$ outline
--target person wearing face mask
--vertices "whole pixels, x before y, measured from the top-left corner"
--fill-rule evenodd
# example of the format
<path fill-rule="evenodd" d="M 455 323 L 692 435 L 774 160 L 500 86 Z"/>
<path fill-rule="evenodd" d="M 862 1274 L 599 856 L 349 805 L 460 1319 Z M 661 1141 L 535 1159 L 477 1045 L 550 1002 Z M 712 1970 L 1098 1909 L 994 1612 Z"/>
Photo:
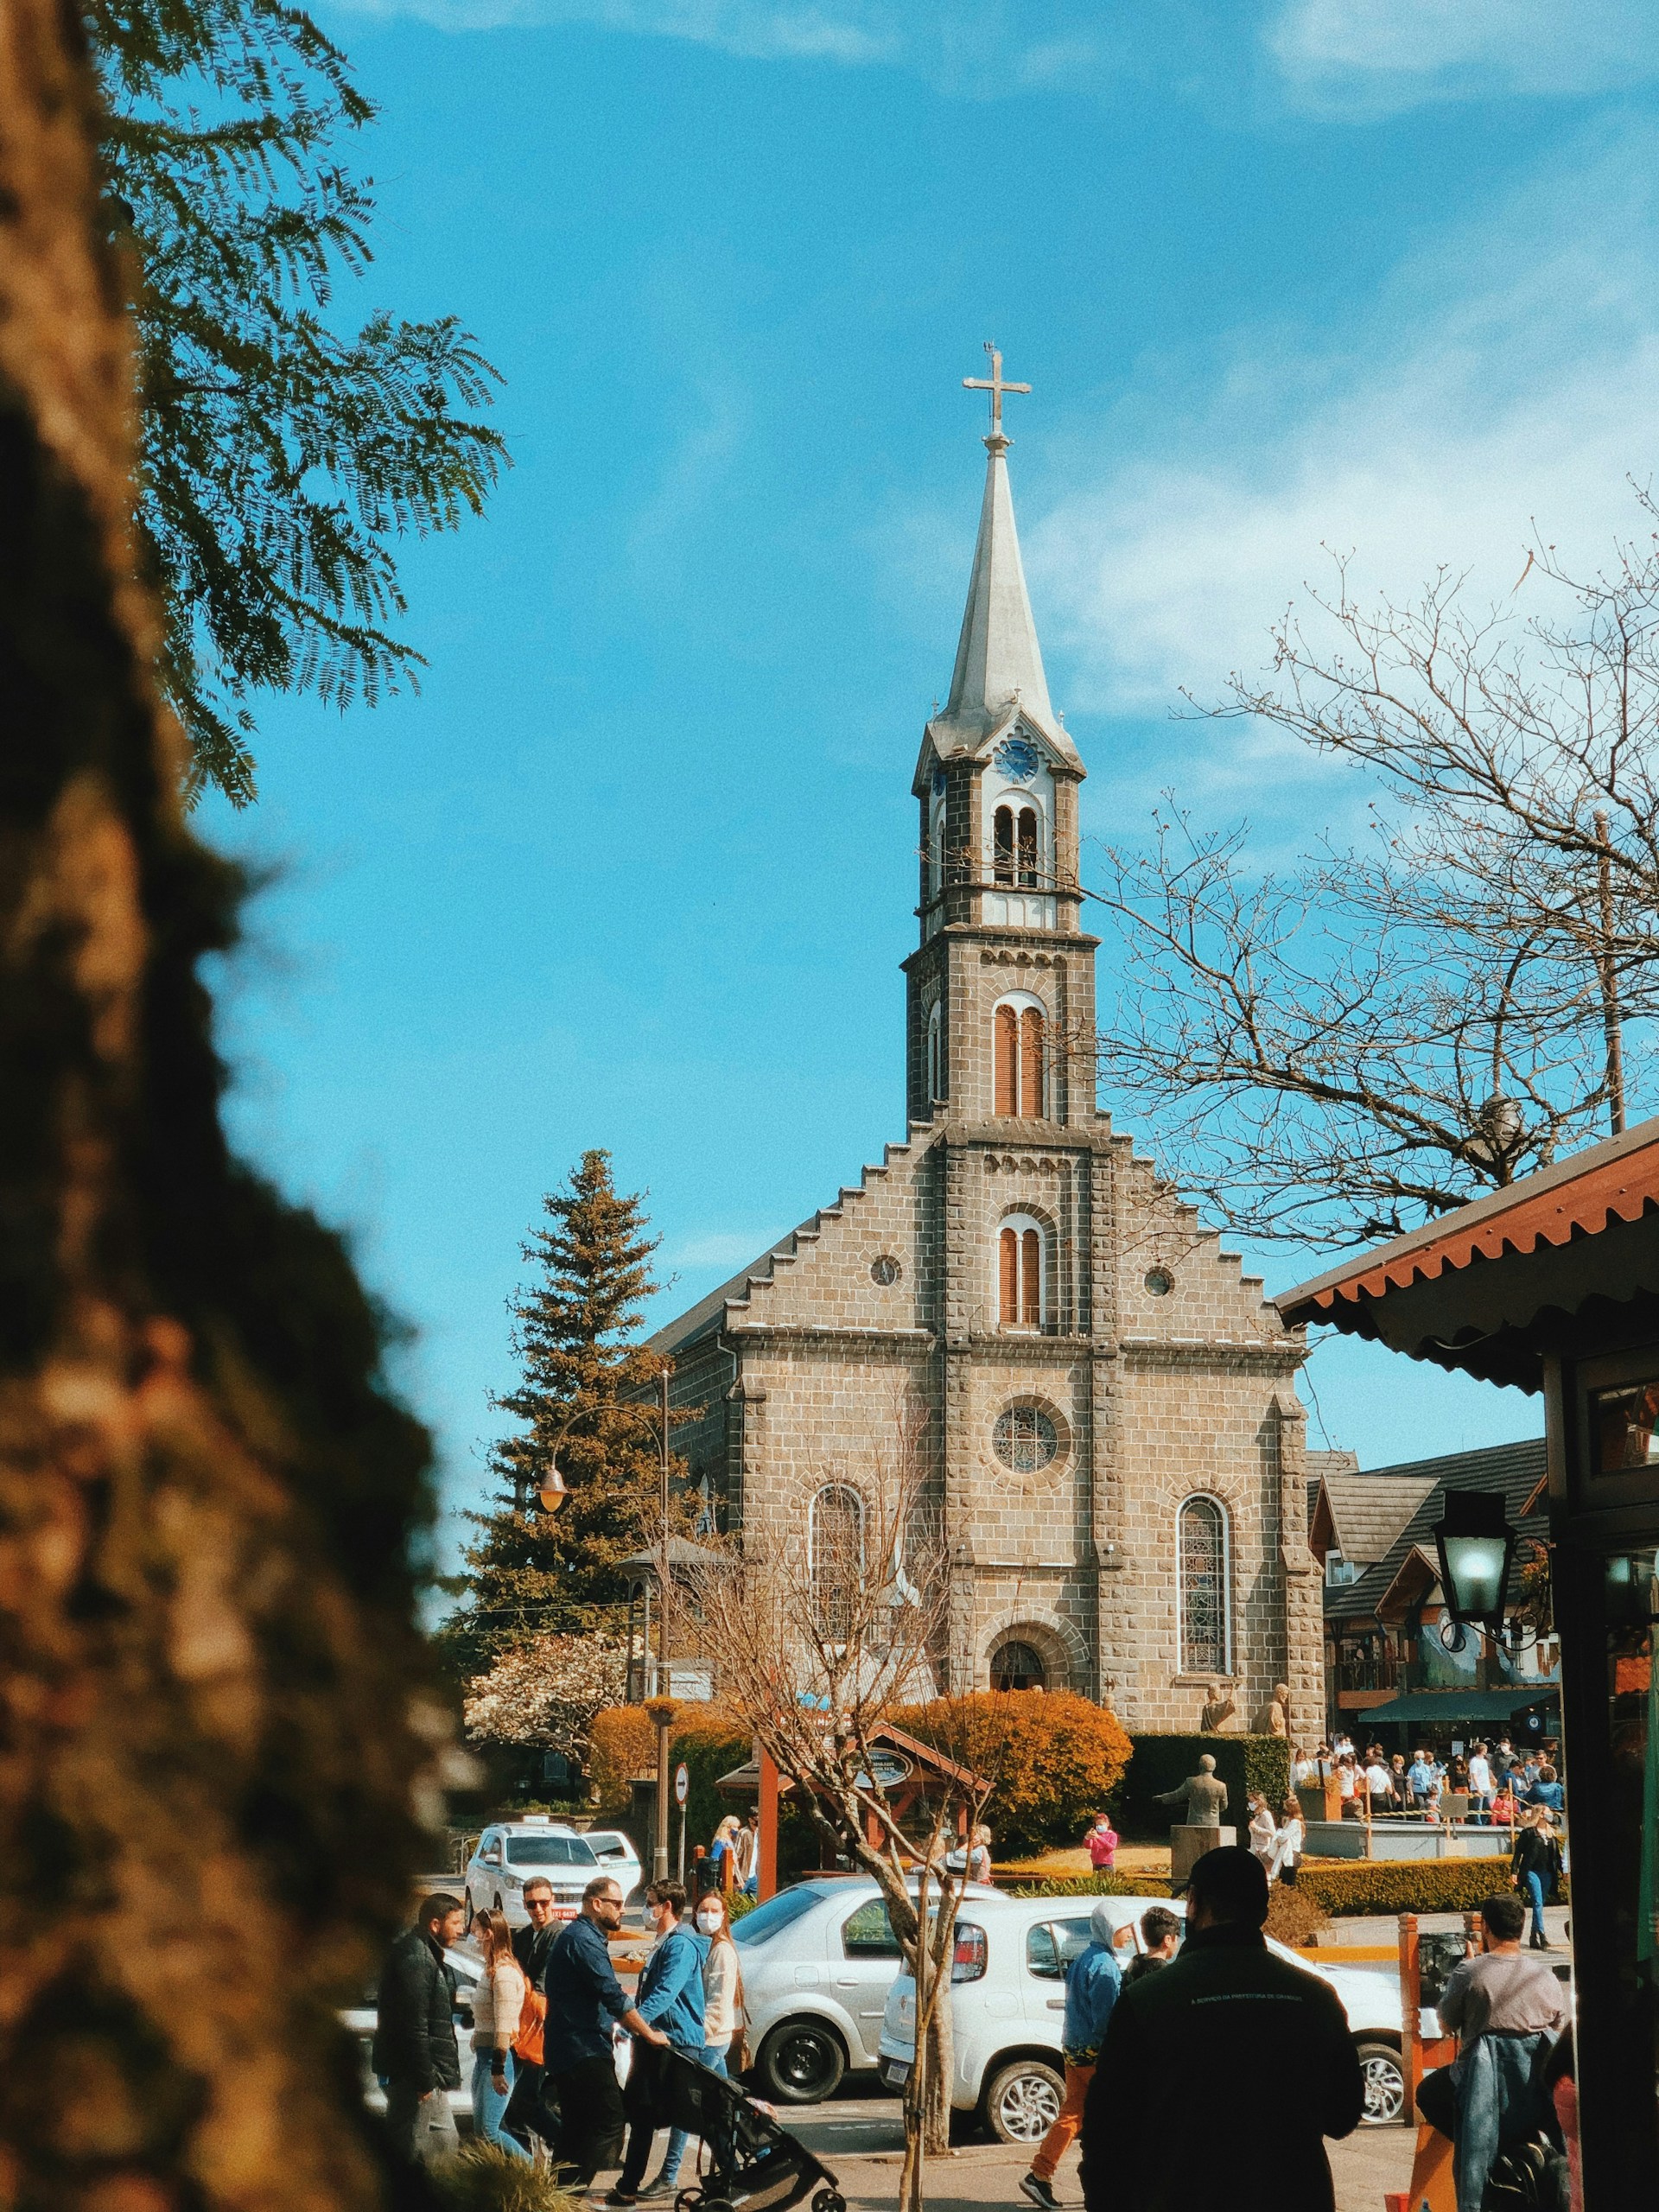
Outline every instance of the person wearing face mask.
<path fill-rule="evenodd" d="M 733 1940 L 724 1897 L 716 1891 L 698 1900 L 695 1925 L 709 1944 L 702 1967 L 704 1997 L 704 2040 L 700 2056 L 705 2069 L 724 2075 L 729 2072 L 728 2060 L 743 2018 L 742 1988 L 738 1950 Z M 662 2169 L 642 2194 L 645 2198 L 671 2197 L 677 2193 L 684 2154 L 691 2139 L 679 2128 L 671 2132 Z"/>
<path fill-rule="evenodd" d="M 666 2044 L 688 2059 L 701 2060 L 705 2036 L 703 1963 L 710 1945 L 685 1919 L 686 1893 L 679 1882 L 667 1879 L 652 1883 L 646 1891 L 646 1911 L 658 1937 L 638 1984 L 636 2007 L 645 2034 L 637 2030 L 624 2102 L 629 2124 L 626 2153 L 618 2181 L 602 2199 L 607 2208 L 626 2207 L 639 2202 L 656 2130 L 662 2098 L 661 2046 Z"/>

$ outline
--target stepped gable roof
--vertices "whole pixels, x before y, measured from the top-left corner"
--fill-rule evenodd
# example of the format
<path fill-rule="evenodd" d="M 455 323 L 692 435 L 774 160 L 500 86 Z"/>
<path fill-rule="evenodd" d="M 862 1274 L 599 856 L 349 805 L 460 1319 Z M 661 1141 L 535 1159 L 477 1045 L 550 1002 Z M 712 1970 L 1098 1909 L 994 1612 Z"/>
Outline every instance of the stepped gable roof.
<path fill-rule="evenodd" d="M 1619 1303 L 1659 1295 L 1659 1117 L 1593 1146 L 1407 1235 L 1357 1256 L 1275 1299 L 1287 1326 L 1325 1323 L 1446 1367 L 1535 1391 L 1541 1388 L 1541 1350 L 1559 1334 L 1563 1318 L 1579 1314 L 1592 1300 Z"/>
<path fill-rule="evenodd" d="M 1325 1618 L 1333 1622 L 1373 1620 L 1414 1551 L 1422 1552 L 1431 1563 L 1437 1559 L 1433 1529 L 1441 1516 L 1444 1495 L 1450 1489 L 1497 1491 L 1504 1497 L 1507 1518 L 1516 1527 L 1542 1517 L 1540 1510 L 1546 1471 L 1544 1440 L 1536 1439 L 1382 1469 L 1346 1480 L 1388 1484 L 1396 1502 L 1408 1484 L 1419 1486 L 1419 1501 L 1384 1552 L 1352 1584 L 1325 1589 Z"/>

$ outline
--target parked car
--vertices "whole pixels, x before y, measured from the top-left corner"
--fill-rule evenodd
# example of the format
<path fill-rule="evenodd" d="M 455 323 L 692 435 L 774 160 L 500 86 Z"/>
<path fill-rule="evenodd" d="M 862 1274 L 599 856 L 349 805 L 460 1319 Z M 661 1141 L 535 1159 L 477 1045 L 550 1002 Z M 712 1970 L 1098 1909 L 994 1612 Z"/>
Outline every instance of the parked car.
<path fill-rule="evenodd" d="M 585 1832 L 585 1840 L 597 1857 L 601 1871 L 613 1872 L 626 1897 L 639 1887 L 644 1878 L 642 1861 L 631 1838 L 620 1830 L 592 1828 Z"/>
<path fill-rule="evenodd" d="M 455 2025 L 461 2087 L 448 2093 L 448 2101 L 461 2130 L 469 2130 L 472 2124 L 470 2083 L 473 2063 L 470 2042 L 473 2021 L 473 1994 L 482 1974 L 482 1960 L 471 1949 L 446 1948 L 445 1956 L 456 1978 Z M 359 2040 L 365 2098 L 372 2108 L 384 2113 L 386 2100 L 372 2065 L 372 2044 L 378 2023 L 378 1993 L 372 1988 L 360 2006 L 344 2009 L 339 2017 L 349 2032 Z"/>
<path fill-rule="evenodd" d="M 888 1992 L 902 1961 L 878 1886 L 868 1878 L 823 1876 L 793 1884 L 734 1922 L 732 1936 L 740 1949 L 748 2028 L 761 2094 L 781 2104 L 815 2102 L 831 2095 L 848 2071 L 871 2070 L 877 2065 Z M 974 1885 L 963 1895 L 976 1906 L 997 1893 Z"/>
<path fill-rule="evenodd" d="M 503 1911 L 511 1926 L 523 1926 L 529 1922 L 522 1895 L 524 1881 L 532 1877 L 546 1877 L 553 1885 L 556 1919 L 569 1921 L 579 1913 L 583 1891 L 601 1865 L 588 1840 L 567 1825 L 555 1823 L 546 1816 L 525 1815 L 521 1821 L 493 1824 L 482 1831 L 464 1872 L 464 1897 L 469 1921 L 474 1912 L 493 1908 Z"/>
<path fill-rule="evenodd" d="M 953 1998 L 953 2107 L 977 2113 L 982 2124 L 1003 2143 L 1038 2143 L 1058 2115 L 1064 2092 L 1062 2034 L 1065 1970 L 1090 1940 L 1091 1897 L 1014 1898 L 994 1894 L 959 1916 Z M 1389 1969 L 1323 1965 L 1268 1938 L 1274 1954 L 1332 1986 L 1344 2003 L 1365 2080 L 1364 2125 L 1398 2122 L 1404 2099 L 1398 1974 Z M 882 2079 L 901 2088 L 914 2061 L 914 1983 L 901 1973 L 888 1992 L 879 2049 Z M 1135 1949 L 1143 1948 L 1138 1925 L 1141 1914 L 1154 1903 L 1183 1915 L 1183 1904 L 1163 1898 L 1119 1897 L 1106 1899 L 1115 1929 L 1130 1929 Z"/>

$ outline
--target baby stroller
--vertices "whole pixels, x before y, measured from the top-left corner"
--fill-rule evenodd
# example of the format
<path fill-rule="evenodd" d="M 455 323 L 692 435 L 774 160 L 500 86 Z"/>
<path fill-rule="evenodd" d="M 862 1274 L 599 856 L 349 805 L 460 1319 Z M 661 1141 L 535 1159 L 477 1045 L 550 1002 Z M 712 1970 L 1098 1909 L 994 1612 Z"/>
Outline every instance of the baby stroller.
<path fill-rule="evenodd" d="M 811 2212 L 847 2212 L 836 2177 L 737 2085 L 670 2049 L 660 2051 L 658 2121 L 702 2139 L 711 2168 L 697 2184 L 677 2192 L 675 2212 L 787 2212 L 811 2193 Z"/>

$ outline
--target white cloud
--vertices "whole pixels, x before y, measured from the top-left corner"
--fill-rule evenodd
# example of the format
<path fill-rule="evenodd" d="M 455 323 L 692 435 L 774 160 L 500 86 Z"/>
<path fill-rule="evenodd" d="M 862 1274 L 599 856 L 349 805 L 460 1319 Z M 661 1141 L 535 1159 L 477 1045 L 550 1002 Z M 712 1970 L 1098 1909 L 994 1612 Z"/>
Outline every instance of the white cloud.
<path fill-rule="evenodd" d="M 1647 187 L 1656 152 L 1652 133 L 1634 130 L 1585 147 L 1516 200 L 1405 267 L 1360 322 L 1317 340 L 1287 331 L 1240 334 L 1226 362 L 1152 370 L 1104 420 L 1074 429 L 1049 455 L 1054 478 L 1074 486 L 1027 531 L 1027 558 L 1058 696 L 1081 710 L 1161 714 L 1185 687 L 1214 696 L 1231 669 L 1262 669 L 1270 621 L 1330 573 L 1321 546 L 1355 554 L 1351 573 L 1362 594 L 1408 595 L 1444 563 L 1472 570 L 1471 590 L 1488 601 L 1505 595 L 1519 576 L 1533 527 L 1581 563 L 1597 564 L 1639 521 L 1626 478 L 1647 479 L 1659 456 L 1659 237 Z"/>
<path fill-rule="evenodd" d="M 1617 89 L 1659 72 L 1659 16 L 1649 0 L 1285 0 L 1263 31 L 1264 46 L 1294 96 L 1310 105 L 1338 111 L 1384 111 L 1427 100 L 1511 94 L 1561 97 Z"/>

